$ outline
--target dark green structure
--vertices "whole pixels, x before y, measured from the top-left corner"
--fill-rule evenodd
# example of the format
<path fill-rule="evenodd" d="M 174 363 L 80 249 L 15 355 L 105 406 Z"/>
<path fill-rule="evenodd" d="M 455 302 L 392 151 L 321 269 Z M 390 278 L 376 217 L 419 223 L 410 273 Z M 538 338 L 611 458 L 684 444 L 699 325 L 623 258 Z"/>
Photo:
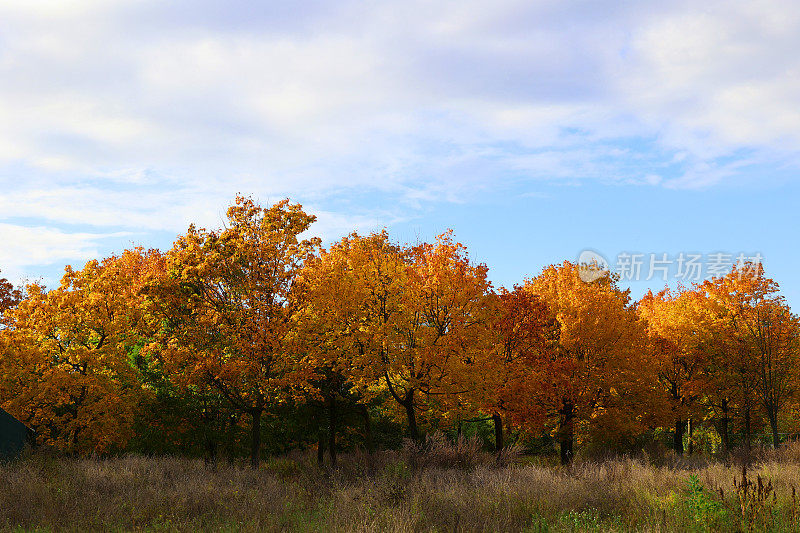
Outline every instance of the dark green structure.
<path fill-rule="evenodd" d="M 16 458 L 20 455 L 26 444 L 33 442 L 33 431 L 6 411 L 0 408 L 0 460 L 8 460 Z"/>

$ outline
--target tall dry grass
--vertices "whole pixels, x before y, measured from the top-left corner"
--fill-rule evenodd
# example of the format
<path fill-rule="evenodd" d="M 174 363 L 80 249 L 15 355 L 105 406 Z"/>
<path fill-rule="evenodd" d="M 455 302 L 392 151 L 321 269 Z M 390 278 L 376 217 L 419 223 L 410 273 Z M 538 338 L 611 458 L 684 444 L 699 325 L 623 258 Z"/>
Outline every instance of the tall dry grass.
<path fill-rule="evenodd" d="M 800 531 L 793 489 L 800 480 L 800 445 L 765 455 L 745 471 L 750 492 L 742 493 L 742 466 L 703 461 L 654 466 L 643 459 L 619 459 L 600 462 L 578 462 L 567 468 L 519 460 L 508 465 L 466 441 L 450 446 L 442 441 L 371 455 L 355 453 L 343 456 L 337 469 L 319 468 L 312 454 L 298 454 L 269 460 L 256 472 L 241 464 L 225 464 L 209 470 L 200 460 L 169 457 L 125 457 L 109 459 L 82 459 L 33 456 L 15 463 L 0 465 L 0 528 L 7 530 L 95 531 L 100 530 L 187 531 L 727 531 Z M 758 502 L 758 478 L 764 492 L 768 483 L 771 493 Z"/>

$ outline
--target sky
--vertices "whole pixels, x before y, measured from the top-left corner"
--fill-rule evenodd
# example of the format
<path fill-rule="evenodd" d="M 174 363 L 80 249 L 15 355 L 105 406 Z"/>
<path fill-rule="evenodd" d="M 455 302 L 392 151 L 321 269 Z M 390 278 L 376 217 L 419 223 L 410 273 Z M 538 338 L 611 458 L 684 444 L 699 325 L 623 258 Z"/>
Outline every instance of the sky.
<path fill-rule="evenodd" d="M 0 272 L 13 281 L 38 279 L 54 287 L 67 263 L 76 267 L 136 245 L 166 249 L 192 223 L 208 228 L 221 227 L 226 208 L 240 192 L 266 205 L 289 196 L 319 218 L 310 231 L 329 243 L 352 231 L 366 232 L 386 228 L 398 242 L 427 241 L 451 227 L 475 261 L 487 263 L 495 286 L 510 286 L 538 273 L 547 264 L 576 259 L 587 249 L 604 256 L 636 299 L 649 288 L 687 284 L 729 267 L 739 258 L 759 257 L 795 310 L 800 306 L 798 230 L 800 219 L 800 5 L 795 1 L 436 1 L 363 2 L 200 0 L 5 0 L 0 3 Z"/>

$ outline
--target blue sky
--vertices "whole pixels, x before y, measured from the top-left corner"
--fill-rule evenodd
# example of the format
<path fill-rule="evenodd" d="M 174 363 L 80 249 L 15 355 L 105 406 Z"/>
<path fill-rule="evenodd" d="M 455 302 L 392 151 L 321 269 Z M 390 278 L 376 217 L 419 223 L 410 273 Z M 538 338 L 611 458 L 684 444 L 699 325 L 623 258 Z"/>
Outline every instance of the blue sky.
<path fill-rule="evenodd" d="M 0 270 L 12 280 L 41 278 L 53 285 L 66 263 L 78 265 L 137 244 L 165 249 L 192 222 L 216 228 L 237 191 L 267 203 L 289 196 L 320 217 L 314 231 L 329 242 L 354 229 L 364 232 L 385 227 L 400 241 L 428 240 L 451 226 L 476 260 L 486 262 L 497 285 L 511 285 L 589 247 L 614 262 L 620 253 L 676 257 L 683 254 L 759 254 L 795 309 L 800 301 L 797 246 L 800 140 L 800 9 L 794 1 L 698 2 L 550 1 L 324 2 L 13 0 L 0 3 Z M 629 282 L 634 295 L 665 285 L 661 278 Z"/>

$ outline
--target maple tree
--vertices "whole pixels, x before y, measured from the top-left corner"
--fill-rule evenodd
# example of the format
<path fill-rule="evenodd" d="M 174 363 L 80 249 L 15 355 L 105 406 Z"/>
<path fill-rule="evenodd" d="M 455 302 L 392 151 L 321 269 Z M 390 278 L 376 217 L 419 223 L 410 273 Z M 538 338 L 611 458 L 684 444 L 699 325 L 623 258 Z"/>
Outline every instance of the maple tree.
<path fill-rule="evenodd" d="M 496 302 L 497 307 L 492 325 L 492 344 L 491 357 L 483 374 L 483 386 L 474 390 L 477 395 L 475 402 L 483 412 L 490 413 L 495 428 L 495 450 L 500 451 L 504 447 L 503 418 L 508 418 L 511 424 L 530 432 L 538 432 L 543 430 L 547 415 L 541 396 L 546 387 L 547 375 L 543 371 L 554 357 L 558 343 L 559 325 L 542 299 L 519 286 L 514 286 L 512 290 L 502 289 Z"/>
<path fill-rule="evenodd" d="M 309 361 L 320 378 L 313 381 L 314 395 L 324 403 L 329 422 L 328 445 L 331 461 L 335 463 L 336 449 L 336 403 L 346 391 L 360 398 L 368 441 L 371 437 L 369 415 L 364 404 L 381 391 L 378 382 L 383 379 L 383 356 L 390 345 L 395 323 L 400 320 L 404 312 L 403 304 L 405 271 L 407 263 L 407 252 L 391 243 L 387 233 L 383 231 L 366 236 L 353 233 L 321 251 L 318 257 L 310 258 L 295 284 L 294 293 L 296 300 L 302 307 L 302 313 L 298 314 L 299 339 L 310 357 Z M 321 429 L 318 449 L 321 455 L 324 446 Z"/>
<path fill-rule="evenodd" d="M 11 357 L 7 353 L 8 331 L 5 335 L 3 331 L 7 326 L 9 321 L 6 317 L 6 313 L 16 307 L 22 299 L 23 295 L 21 289 L 16 287 L 4 277 L 0 277 L 0 357 Z"/>
<path fill-rule="evenodd" d="M 542 369 L 545 378 L 541 382 L 546 388 L 542 390 L 539 400 L 549 417 L 558 419 L 557 438 L 560 443 L 562 464 L 569 463 L 573 459 L 576 425 L 588 426 L 589 422 L 605 437 L 632 431 L 641 423 L 632 412 L 632 399 L 644 400 L 649 387 L 641 342 L 644 336 L 643 328 L 630 303 L 629 291 L 619 289 L 615 275 L 606 272 L 589 283 L 580 278 L 580 266 L 565 260 L 561 265 L 550 265 L 540 275 L 526 282 L 525 289 L 542 298 L 559 324 L 559 348 Z"/>
<path fill-rule="evenodd" d="M 465 246 L 453 240 L 452 230 L 437 237 L 434 243 L 422 243 L 412 248 L 407 303 L 409 314 L 405 329 L 400 332 L 399 346 L 390 360 L 385 376 L 388 389 L 393 398 L 407 410 L 410 421 L 415 410 L 436 409 L 446 420 L 459 413 L 467 395 L 479 387 L 480 379 L 486 371 L 491 348 L 494 292 L 487 277 L 488 269 L 487 265 L 471 263 Z"/>
<path fill-rule="evenodd" d="M 142 299 L 137 294 L 136 285 L 149 253 L 135 249 L 100 261 L 91 261 L 78 272 L 68 266 L 58 288 L 48 291 L 36 283 L 26 286 L 27 297 L 10 313 L 12 324 L 9 340 L 10 355 L 3 358 L 1 394 L 3 407 L 36 430 L 39 441 L 67 451 L 86 452 L 104 452 L 124 446 L 131 437 L 133 420 L 143 393 L 130 357 L 141 340 L 137 333 L 142 316 Z"/>
<path fill-rule="evenodd" d="M 316 218 L 305 213 L 300 205 L 284 200 L 268 208 L 261 207 L 249 198 L 239 196 L 227 212 L 228 226 L 218 231 L 199 229 L 192 225 L 167 253 L 167 269 L 171 279 L 165 283 L 157 281 L 149 292 L 157 298 L 169 325 L 169 337 L 162 349 L 165 369 L 185 386 L 207 387 L 217 392 L 235 409 L 250 416 L 252 421 L 250 454 L 252 466 L 257 467 L 260 459 L 262 416 L 271 404 L 284 400 L 304 385 L 312 373 L 308 365 L 301 364 L 301 355 L 293 347 L 293 316 L 297 310 L 290 297 L 292 283 L 306 260 L 319 245 L 319 239 L 299 239 Z"/>
<path fill-rule="evenodd" d="M 789 402 L 797 397 L 799 384 L 796 370 L 800 360 L 800 327 L 797 316 L 793 314 L 778 293 L 779 287 L 775 281 L 766 277 L 762 264 L 744 263 L 732 268 L 731 272 L 724 276 L 705 281 L 698 288 L 717 322 L 718 339 L 716 345 L 726 347 L 727 361 L 722 363 L 726 375 L 740 386 L 739 399 L 744 410 L 747 442 L 749 448 L 752 401 L 753 394 L 758 398 L 770 424 L 774 447 L 779 444 L 779 415 Z"/>
<path fill-rule="evenodd" d="M 392 386 L 390 371 L 394 374 L 399 353 L 414 352 L 416 345 L 414 314 L 409 304 L 412 298 L 409 281 L 411 260 L 410 250 L 392 243 L 384 231 L 363 237 L 353 233 L 321 253 L 320 257 L 302 277 L 310 312 L 316 321 L 318 334 L 315 344 L 318 363 L 346 376 L 356 389 L 367 395 L 373 395 Z M 405 409 L 412 438 L 419 438 L 413 390 L 398 402 Z M 395 388 L 393 397 L 398 398 Z"/>
<path fill-rule="evenodd" d="M 22 300 L 22 293 L 21 289 L 17 288 L 4 277 L 0 277 L 0 326 L 2 326 L 2 319 L 5 312 L 15 307 Z"/>
<path fill-rule="evenodd" d="M 743 432 L 745 446 L 749 450 L 751 446 L 751 438 L 758 420 L 758 404 L 756 396 L 756 377 L 750 355 L 742 342 L 730 317 L 723 298 L 717 298 L 710 291 L 720 278 L 695 286 L 691 292 L 696 312 L 694 316 L 698 333 L 702 336 L 698 340 L 703 353 L 703 371 L 709 383 L 704 395 L 703 402 L 708 406 L 713 417 L 722 442 L 723 451 L 726 455 L 731 446 L 731 423 L 739 421 Z"/>
<path fill-rule="evenodd" d="M 303 277 L 311 312 L 322 325 L 317 346 L 323 348 L 327 362 L 332 368 L 345 374 L 355 387 L 366 392 L 382 386 L 405 412 L 412 439 L 420 438 L 417 413 L 435 408 L 442 412 L 454 409 L 458 402 L 457 397 L 474 387 L 474 371 L 485 356 L 490 321 L 488 301 L 491 291 L 485 266 L 470 263 L 463 245 L 453 241 L 450 232 L 439 236 L 435 244 L 421 244 L 409 249 L 391 243 L 385 231 L 365 237 L 353 233 L 323 253 Z"/>
<path fill-rule="evenodd" d="M 657 379 L 666 398 L 667 411 L 666 416 L 674 420 L 673 447 L 678 454 L 684 453 L 684 435 L 688 425 L 690 432 L 692 415 L 699 416 L 698 405 L 709 384 L 703 371 L 706 365 L 704 346 L 706 335 L 701 326 L 702 322 L 697 315 L 692 292 L 680 288 L 676 293 L 665 288 L 655 295 L 649 290 L 638 303 L 637 310 L 647 323 L 650 359 L 655 368 Z"/>

